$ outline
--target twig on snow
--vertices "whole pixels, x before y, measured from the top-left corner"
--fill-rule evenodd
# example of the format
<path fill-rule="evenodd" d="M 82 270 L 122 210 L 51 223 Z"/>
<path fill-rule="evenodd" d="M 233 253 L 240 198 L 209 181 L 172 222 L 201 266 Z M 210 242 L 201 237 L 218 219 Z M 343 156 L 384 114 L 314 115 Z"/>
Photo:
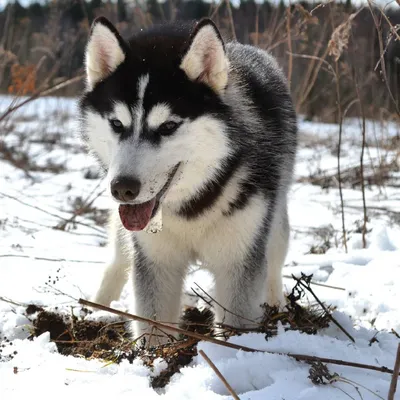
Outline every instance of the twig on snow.
<path fill-rule="evenodd" d="M 349 379 L 342 376 L 336 376 L 334 381 L 337 382 L 342 382 L 347 384 L 353 387 L 357 392 L 361 399 L 363 399 L 359 387 L 363 388 L 364 389 L 376 397 L 380 399 L 385 400 L 385 399 L 370 389 L 363 385 L 359 383 Z"/>
<path fill-rule="evenodd" d="M 235 400 L 240 400 L 237 394 L 236 393 L 216 366 L 211 360 L 205 353 L 203 350 L 200 350 L 199 353 L 205 360 L 225 386 L 229 392 Z"/>
<path fill-rule="evenodd" d="M 310 283 L 314 285 L 323 287 L 337 290 L 346 291 L 346 289 L 341 287 L 333 286 L 324 284 L 317 282 L 311 280 Z M 285 275 L 283 275 L 283 278 L 292 279 L 293 279 L 293 276 Z"/>
<path fill-rule="evenodd" d="M 18 303 L 14 301 L 12 301 L 12 300 L 2 296 L 0 296 L 0 301 L 2 301 L 18 307 L 24 307 L 28 306 L 26 304 Z"/>
<path fill-rule="evenodd" d="M 200 334 L 196 332 L 188 331 L 175 327 L 172 325 L 167 325 L 154 320 L 149 319 L 115 309 L 80 298 L 77 303 L 90 307 L 95 308 L 121 316 L 128 319 L 140 321 L 159 328 L 165 329 L 197 339 L 233 349 L 248 352 L 260 352 L 270 354 L 286 356 L 300 361 L 313 362 L 320 362 L 363 369 L 393 374 L 393 370 L 385 366 L 377 366 L 353 362 L 307 355 L 290 353 L 277 352 L 266 350 L 260 350 L 215 339 L 211 337 Z"/>
<path fill-rule="evenodd" d="M 1 196 L 9 198 L 18 202 L 26 206 L 37 210 L 47 214 L 51 216 L 62 220 L 68 222 L 68 219 L 65 218 L 58 215 L 45 210 L 37 206 L 32 205 L 21 200 L 14 196 L 9 195 L 3 192 L 0 192 Z M 104 231 L 97 228 L 89 224 L 83 223 L 85 222 L 75 221 L 75 223 L 92 229 L 104 235 Z"/>
<path fill-rule="evenodd" d="M 396 337 L 400 339 L 400 336 L 392 327 L 391 331 Z"/>
<path fill-rule="evenodd" d="M 37 260 L 45 261 L 60 262 L 64 262 L 83 263 L 98 264 L 102 264 L 104 263 L 100 261 L 84 260 L 67 259 L 61 258 L 55 258 L 39 257 L 26 255 L 16 254 L 0 254 L 0 258 L 9 258 L 7 257 L 23 258 Z"/>
<path fill-rule="evenodd" d="M 70 298 L 71 299 L 75 301 L 79 301 L 77 299 L 70 295 L 53 286 L 50 284 L 46 283 L 46 287 L 48 287 L 50 288 L 59 294 Z"/>
<path fill-rule="evenodd" d="M 395 361 L 394 370 L 391 382 L 389 391 L 388 400 L 394 400 L 394 396 L 396 391 L 398 378 L 399 377 L 400 369 L 400 343 L 398 346 L 396 359 Z"/>
<path fill-rule="evenodd" d="M 64 230 L 67 226 L 67 225 L 71 223 L 75 223 L 77 217 L 82 215 L 82 211 L 91 207 L 96 200 L 105 192 L 105 188 L 101 191 L 92 199 L 91 198 L 94 192 L 99 188 L 102 183 L 104 179 L 105 178 L 102 178 L 93 189 L 87 197 L 82 203 L 80 207 L 74 210 L 73 215 L 69 219 L 62 222 L 57 226 L 57 229 Z"/>

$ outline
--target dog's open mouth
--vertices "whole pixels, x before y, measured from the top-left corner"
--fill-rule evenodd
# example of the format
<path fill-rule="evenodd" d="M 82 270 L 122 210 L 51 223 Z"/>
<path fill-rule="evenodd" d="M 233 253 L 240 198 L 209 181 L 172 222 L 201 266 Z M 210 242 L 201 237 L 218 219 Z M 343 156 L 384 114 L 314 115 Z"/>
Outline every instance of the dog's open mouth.
<path fill-rule="evenodd" d="M 178 163 L 172 170 L 169 175 L 166 183 L 158 194 L 152 199 L 144 203 L 138 204 L 121 204 L 119 207 L 119 213 L 122 224 L 128 231 L 140 231 L 144 229 L 156 213 L 178 169 L 180 163 Z"/>

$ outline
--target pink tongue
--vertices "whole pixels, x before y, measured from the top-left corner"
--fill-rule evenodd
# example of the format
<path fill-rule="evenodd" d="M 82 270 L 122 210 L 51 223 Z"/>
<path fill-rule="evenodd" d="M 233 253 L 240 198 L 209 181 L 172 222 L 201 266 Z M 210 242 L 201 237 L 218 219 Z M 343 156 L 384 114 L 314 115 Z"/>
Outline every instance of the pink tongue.
<path fill-rule="evenodd" d="M 124 204 L 119 206 L 119 213 L 121 221 L 125 228 L 130 231 L 138 231 L 142 230 L 146 227 L 150 220 L 155 204 L 155 199 L 148 201 L 148 202 L 136 205 L 128 205 Z"/>

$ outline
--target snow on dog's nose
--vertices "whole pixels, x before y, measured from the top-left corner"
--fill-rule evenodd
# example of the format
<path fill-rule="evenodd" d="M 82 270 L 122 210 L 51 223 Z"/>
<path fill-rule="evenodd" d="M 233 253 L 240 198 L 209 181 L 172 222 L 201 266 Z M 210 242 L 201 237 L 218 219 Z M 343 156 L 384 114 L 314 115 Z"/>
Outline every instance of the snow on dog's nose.
<path fill-rule="evenodd" d="M 134 200 L 139 194 L 141 185 L 139 181 L 135 179 L 124 177 L 118 177 L 113 179 L 111 183 L 111 192 L 114 198 L 119 201 L 124 202 L 130 202 Z"/>

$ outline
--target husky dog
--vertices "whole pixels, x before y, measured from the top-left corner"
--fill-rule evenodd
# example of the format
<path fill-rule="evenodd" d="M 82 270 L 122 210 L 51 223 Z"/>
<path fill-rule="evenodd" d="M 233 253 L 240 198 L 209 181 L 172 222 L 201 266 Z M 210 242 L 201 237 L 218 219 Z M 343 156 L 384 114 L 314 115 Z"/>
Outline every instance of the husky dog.
<path fill-rule="evenodd" d="M 282 268 L 288 247 L 289 229 L 287 210 L 287 194 L 292 180 L 297 142 L 297 120 L 285 78 L 273 56 L 260 49 L 235 42 L 226 43 L 211 19 L 163 25 L 139 32 L 128 41 L 124 40 L 113 25 L 101 16 L 92 25 L 85 56 L 87 87 L 79 103 L 82 136 L 106 173 L 110 196 L 115 200 L 110 223 L 110 244 L 114 247 L 113 259 L 106 269 L 100 288 L 94 300 L 105 305 L 118 298 L 127 279 L 125 271 L 130 270 L 134 289 L 134 312 L 143 317 L 174 323 L 179 321 L 182 286 L 188 266 L 198 261 L 215 276 L 215 299 L 230 312 L 225 313 L 219 307 L 215 309 L 216 320 L 233 326 L 242 327 L 262 316 L 262 304 L 283 305 Z M 148 326 L 135 322 L 132 333 L 139 337 Z M 152 233 L 151 224 L 158 220 L 158 233 Z"/>

